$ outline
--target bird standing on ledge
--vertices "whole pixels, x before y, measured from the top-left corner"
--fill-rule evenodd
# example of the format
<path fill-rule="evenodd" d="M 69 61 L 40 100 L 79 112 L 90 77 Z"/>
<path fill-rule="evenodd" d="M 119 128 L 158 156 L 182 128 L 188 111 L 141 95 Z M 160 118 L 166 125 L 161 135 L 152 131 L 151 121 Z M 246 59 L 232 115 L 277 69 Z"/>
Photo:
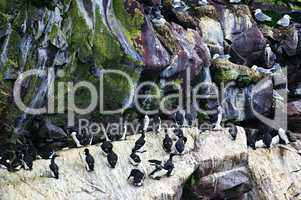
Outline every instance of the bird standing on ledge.
<path fill-rule="evenodd" d="M 86 148 L 84 151 L 86 156 L 86 160 L 85 158 L 87 165 L 87 170 L 90 171 L 94 171 L 94 164 L 95 162 L 93 156 L 90 154 L 89 149 Z"/>
<path fill-rule="evenodd" d="M 57 156 L 59 155 L 54 154 L 51 159 L 51 162 L 49 166 L 50 169 L 53 174 L 53 176 L 55 179 L 59 179 L 59 168 L 57 164 L 55 162 L 55 158 L 60 156 Z"/>

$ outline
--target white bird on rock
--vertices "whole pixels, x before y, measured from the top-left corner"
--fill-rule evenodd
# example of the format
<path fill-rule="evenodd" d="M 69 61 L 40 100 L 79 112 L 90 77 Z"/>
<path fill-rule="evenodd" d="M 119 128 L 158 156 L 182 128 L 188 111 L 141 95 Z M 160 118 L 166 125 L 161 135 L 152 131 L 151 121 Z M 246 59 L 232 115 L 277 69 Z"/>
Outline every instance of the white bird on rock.
<path fill-rule="evenodd" d="M 290 16 L 286 14 L 287 15 L 285 15 L 279 20 L 278 20 L 277 24 L 283 27 L 288 27 L 290 25 L 290 21 L 291 17 Z"/>
<path fill-rule="evenodd" d="M 228 60 L 232 57 L 228 54 L 221 55 L 219 54 L 214 54 L 212 57 L 213 60 L 218 59 L 223 59 Z"/>
<path fill-rule="evenodd" d="M 278 130 L 278 134 L 281 139 L 286 143 L 284 144 L 289 144 L 290 143 L 288 138 L 287 133 L 284 129 L 280 128 Z"/>
<path fill-rule="evenodd" d="M 240 3 L 242 1 L 240 0 L 229 0 L 230 3 L 235 3 L 233 4 L 237 3 Z"/>
<path fill-rule="evenodd" d="M 198 3 L 199 6 L 204 6 L 208 5 L 208 1 L 206 0 L 199 0 Z"/>
<path fill-rule="evenodd" d="M 276 60 L 276 56 L 273 52 L 269 44 L 267 44 L 265 48 L 264 55 L 264 59 L 267 66 L 267 67 L 271 67 L 275 62 Z"/>
<path fill-rule="evenodd" d="M 250 68 L 253 70 L 259 73 L 267 75 L 271 75 L 280 69 L 281 69 L 281 66 L 280 65 L 276 63 L 277 64 L 274 64 L 272 68 L 268 69 L 261 67 L 256 66 L 258 65 L 254 65 Z"/>
<path fill-rule="evenodd" d="M 222 129 L 221 123 L 222 121 L 223 112 L 223 108 L 220 106 L 218 106 L 217 120 L 215 124 L 214 130 L 218 130 Z"/>
<path fill-rule="evenodd" d="M 179 0 L 173 0 L 172 5 L 175 10 L 176 11 L 180 12 L 184 12 L 188 10 L 189 8 L 183 1 Z"/>
<path fill-rule="evenodd" d="M 264 74 L 269 74 L 267 75 L 271 74 L 270 70 L 268 69 L 267 69 L 260 67 L 256 66 L 258 65 L 254 65 L 250 68 L 256 72 Z"/>
<path fill-rule="evenodd" d="M 78 134 L 74 131 L 71 133 L 71 137 L 75 143 L 78 149 L 79 148 L 82 146 L 83 145 L 81 145 L 79 140 L 78 139 L 76 135 Z"/>
<path fill-rule="evenodd" d="M 272 21 L 272 18 L 267 15 L 263 13 L 261 9 L 256 9 L 255 12 L 254 17 L 255 15 L 256 20 L 260 22 Z"/>
<path fill-rule="evenodd" d="M 159 18 L 156 18 L 152 19 L 152 21 L 153 22 L 155 26 L 164 26 L 166 22 L 167 21 L 163 18 L 161 18 L 157 19 Z"/>
<path fill-rule="evenodd" d="M 150 121 L 150 119 L 148 115 L 145 115 L 144 119 L 144 123 L 143 130 L 144 132 L 148 132 L 147 131 Z"/>

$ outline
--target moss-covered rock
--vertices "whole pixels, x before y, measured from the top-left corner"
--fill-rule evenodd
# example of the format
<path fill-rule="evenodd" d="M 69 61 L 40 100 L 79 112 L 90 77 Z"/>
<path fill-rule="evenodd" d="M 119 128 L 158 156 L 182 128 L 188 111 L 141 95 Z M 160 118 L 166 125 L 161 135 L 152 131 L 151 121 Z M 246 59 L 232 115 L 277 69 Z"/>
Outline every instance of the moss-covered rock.
<path fill-rule="evenodd" d="M 139 45 L 138 41 L 140 40 L 141 34 L 141 29 L 144 22 L 144 17 L 141 6 L 137 1 L 133 0 L 114 0 L 113 2 L 113 6 L 114 14 L 121 24 L 126 37 L 133 47 L 134 47 L 141 53 L 143 48 Z"/>
<path fill-rule="evenodd" d="M 166 23 L 165 26 L 155 27 L 156 30 L 159 35 L 158 36 L 158 37 L 162 43 L 166 46 L 166 48 L 171 54 L 177 51 L 178 47 L 177 41 L 176 40 L 174 36 L 173 37 L 172 29 L 171 25 L 168 23 Z"/>
<path fill-rule="evenodd" d="M 220 58 L 213 60 L 212 65 L 211 67 L 215 83 L 220 83 L 222 82 L 227 83 L 231 81 L 235 81 L 239 79 L 243 80 L 244 83 L 255 83 L 262 79 L 263 77 L 255 71 L 252 70 L 246 66 L 242 65 L 238 65 L 231 62 L 225 59 L 218 59 Z"/>

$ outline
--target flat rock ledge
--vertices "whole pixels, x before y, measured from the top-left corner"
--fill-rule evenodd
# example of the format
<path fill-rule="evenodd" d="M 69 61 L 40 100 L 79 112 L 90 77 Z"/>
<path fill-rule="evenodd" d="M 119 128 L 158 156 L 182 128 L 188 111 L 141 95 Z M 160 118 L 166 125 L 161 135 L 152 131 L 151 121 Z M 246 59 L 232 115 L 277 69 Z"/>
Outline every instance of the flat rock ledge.
<path fill-rule="evenodd" d="M 207 199 L 229 197 L 233 199 L 285 199 L 283 195 L 294 198 L 299 194 L 301 183 L 301 174 L 298 170 L 301 166 L 301 157 L 294 152 L 278 147 L 268 150 L 261 149 L 254 151 L 247 148 L 245 132 L 242 127 L 238 127 L 238 135 L 236 141 L 232 141 L 227 129 L 220 131 L 206 131 L 201 134 L 195 129 L 184 130 L 188 140 L 185 155 L 174 157 L 175 171 L 172 177 L 153 180 L 147 177 L 142 187 L 138 188 L 133 186 L 127 182 L 128 175 L 133 168 L 129 163 L 128 158 L 135 141 L 140 135 L 129 136 L 126 141 L 114 142 L 114 151 L 119 155 L 119 160 L 115 170 L 108 167 L 106 158 L 101 154 L 99 145 L 88 147 L 96 162 L 94 172 L 86 172 L 83 160 L 83 148 L 65 150 L 58 153 L 57 163 L 60 168 L 60 179 L 51 178 L 49 167 L 50 160 L 38 160 L 34 162 L 34 168 L 31 172 L 22 170 L 15 173 L 10 173 L 4 170 L 0 170 L 0 200 L 27 199 L 33 200 L 54 199 L 59 200 L 71 199 L 75 200 L 79 199 L 124 200 L 182 200 L 183 189 L 193 177 L 194 181 L 189 190 L 195 199 Z M 167 159 L 168 155 L 162 148 L 163 133 L 158 135 L 150 133 L 146 136 L 146 152 L 140 155 L 148 174 L 152 170 L 148 163 L 148 159 Z"/>

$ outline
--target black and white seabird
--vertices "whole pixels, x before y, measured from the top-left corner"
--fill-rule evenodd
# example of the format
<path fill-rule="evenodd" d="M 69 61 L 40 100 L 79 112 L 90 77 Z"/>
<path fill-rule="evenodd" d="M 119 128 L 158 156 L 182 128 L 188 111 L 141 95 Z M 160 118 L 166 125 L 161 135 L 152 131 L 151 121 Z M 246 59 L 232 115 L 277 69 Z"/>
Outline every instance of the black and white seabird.
<path fill-rule="evenodd" d="M 128 178 L 128 182 L 129 180 L 134 186 L 138 187 L 142 186 L 145 178 L 145 173 L 138 169 L 132 169 L 130 174 Z"/>
<path fill-rule="evenodd" d="M 23 152 L 21 151 L 23 150 L 17 150 L 15 153 L 15 158 L 11 164 L 11 167 L 15 170 L 20 170 L 23 166 L 24 161 L 22 160 L 24 156 Z M 29 170 L 29 168 L 26 169 Z"/>
<path fill-rule="evenodd" d="M 73 131 L 71 134 L 71 137 L 75 143 L 78 148 L 83 146 L 81 144 L 77 137 L 77 132 Z"/>
<path fill-rule="evenodd" d="M 270 148 L 272 143 L 273 138 L 270 132 L 265 132 L 263 136 L 262 140 L 266 148 Z"/>
<path fill-rule="evenodd" d="M 261 9 L 257 9 L 256 8 L 255 13 L 254 15 L 256 20 L 260 22 L 272 21 L 272 18 L 263 13 Z"/>
<path fill-rule="evenodd" d="M 174 117 L 175 123 L 178 125 L 176 126 L 180 126 L 180 127 L 184 125 L 185 119 L 185 111 L 183 110 L 179 110 L 175 113 Z"/>
<path fill-rule="evenodd" d="M 7 171 L 12 171 L 11 161 L 8 157 L 4 156 L 2 157 L 0 157 L 0 168 L 3 168 L 9 170 Z"/>
<path fill-rule="evenodd" d="M 183 1 L 179 0 L 173 0 L 172 2 L 172 6 L 174 10 L 174 11 L 179 12 L 184 12 L 188 10 L 189 8 Z"/>
<path fill-rule="evenodd" d="M 154 120 L 154 124 L 156 128 L 155 132 L 156 130 L 156 134 L 160 133 L 162 129 L 162 125 L 160 116 L 156 116 Z"/>
<path fill-rule="evenodd" d="M 106 157 L 107 155 L 107 154 L 113 150 L 113 144 L 109 141 L 104 141 L 100 146 L 102 150 L 102 152 Z"/>
<path fill-rule="evenodd" d="M 113 151 L 110 151 L 107 155 L 107 160 L 111 168 L 115 168 L 118 160 L 118 157 L 116 153 L 112 150 Z"/>
<path fill-rule="evenodd" d="M 238 130 L 236 126 L 231 124 L 231 125 L 226 126 L 229 127 L 229 133 L 231 137 L 232 140 L 235 141 L 237 137 Z"/>
<path fill-rule="evenodd" d="M 221 130 L 222 128 L 221 124 L 223 115 L 223 108 L 220 106 L 218 106 L 217 112 L 218 110 L 217 116 L 217 120 L 215 124 L 214 130 Z"/>
<path fill-rule="evenodd" d="M 133 150 L 133 151 L 142 153 L 145 152 L 143 149 L 146 142 L 145 139 L 145 132 L 143 131 L 141 135 L 137 140 L 135 143 Z"/>
<path fill-rule="evenodd" d="M 95 162 L 93 156 L 90 154 L 89 149 L 86 148 L 84 151 L 85 153 L 86 158 L 85 158 L 87 165 L 87 170 L 90 171 L 94 171 L 94 166 Z"/>
<path fill-rule="evenodd" d="M 136 167 L 141 163 L 141 159 L 139 155 L 138 155 L 136 151 L 132 150 L 132 152 L 129 158 L 129 162 L 134 166 Z"/>
<path fill-rule="evenodd" d="M 170 138 L 167 132 L 165 134 L 165 138 L 163 140 L 163 145 L 162 145 L 164 150 L 166 151 L 164 152 L 170 153 L 172 148 L 173 142 L 171 136 Z"/>
<path fill-rule="evenodd" d="M 57 156 L 59 155 L 54 154 L 51 159 L 51 162 L 49 166 L 50 169 L 53 174 L 53 177 L 56 179 L 60 178 L 59 177 L 59 168 L 57 164 L 55 162 L 55 158 L 60 156 Z"/>
<path fill-rule="evenodd" d="M 180 128 L 175 128 L 174 131 L 174 135 L 175 135 L 179 138 L 180 138 L 184 136 L 183 130 Z"/>
<path fill-rule="evenodd" d="M 143 131 L 146 132 L 147 132 L 149 126 L 150 120 L 150 119 L 148 115 L 145 115 L 143 123 Z"/>
<path fill-rule="evenodd" d="M 261 67 L 256 66 L 258 65 L 254 65 L 250 68 L 253 70 L 261 74 L 266 75 L 271 75 L 279 70 L 281 70 L 281 66 L 277 63 L 276 63 L 272 66 L 273 67 L 268 69 Z"/>
<path fill-rule="evenodd" d="M 264 148 L 269 148 L 277 144 L 287 144 L 290 142 L 286 132 L 285 130 L 281 128 L 277 130 L 267 126 L 265 126 L 261 128 L 260 127 L 258 135 L 262 137 L 257 137 L 256 143 L 255 144 L 255 148 L 261 148 L 266 147 Z"/>
<path fill-rule="evenodd" d="M 183 153 L 185 149 L 185 145 L 187 141 L 187 138 L 184 136 L 181 137 L 180 136 L 175 144 L 175 148 L 177 152 L 177 153 L 181 154 Z"/>
<path fill-rule="evenodd" d="M 185 116 L 185 118 L 189 127 L 191 127 L 193 124 L 193 122 L 195 119 L 192 113 L 186 113 Z"/>
<path fill-rule="evenodd" d="M 264 51 L 264 60 L 267 67 L 271 67 L 275 64 L 276 60 L 277 59 L 275 54 L 273 52 L 269 44 L 267 44 Z"/>
<path fill-rule="evenodd" d="M 155 26 L 164 26 L 166 22 L 166 21 L 162 15 L 160 9 L 156 9 L 153 13 L 154 13 L 153 15 L 152 22 L 153 22 Z"/>
<path fill-rule="evenodd" d="M 149 160 L 150 164 L 153 166 L 155 166 L 155 168 L 149 175 L 152 179 L 159 180 L 160 180 L 161 177 L 166 176 L 168 177 L 171 176 L 175 167 L 173 163 L 173 157 L 178 154 L 175 154 L 171 153 L 169 159 L 165 162 L 164 162 L 157 160 Z"/>
<path fill-rule="evenodd" d="M 124 122 L 122 127 L 121 129 L 117 129 L 120 131 L 109 132 L 107 135 L 107 141 L 117 141 L 126 140 L 127 130 L 127 122 Z"/>
<path fill-rule="evenodd" d="M 121 140 L 126 140 L 127 130 L 128 130 L 127 126 L 127 122 L 125 122 L 123 126 L 123 132 Z"/>
<path fill-rule="evenodd" d="M 197 6 L 204 6 L 208 5 L 208 0 L 199 0 L 197 4 L 199 5 Z"/>
<path fill-rule="evenodd" d="M 24 168 L 26 170 L 32 170 L 33 164 L 33 160 L 34 160 L 31 154 L 27 152 L 26 153 L 22 155 L 22 161 L 21 159 L 22 163 L 22 168 Z"/>
<path fill-rule="evenodd" d="M 279 139 L 283 141 L 284 144 L 289 144 L 290 143 L 287 133 L 288 132 L 281 128 L 278 129 L 278 134 L 280 138 Z"/>
<path fill-rule="evenodd" d="M 258 135 L 258 130 L 256 129 L 252 129 L 246 128 L 245 131 L 246 131 L 247 141 L 247 145 L 253 149 L 254 150 L 256 150 L 256 142 Z"/>
<path fill-rule="evenodd" d="M 240 0 L 229 0 L 229 3 L 233 4 L 240 3 L 242 1 Z"/>
<path fill-rule="evenodd" d="M 277 24 L 283 27 L 288 27 L 290 25 L 290 21 L 291 17 L 289 15 L 285 14 L 281 19 L 277 21 Z"/>
<path fill-rule="evenodd" d="M 219 55 L 221 54 L 215 54 L 212 56 L 212 60 L 219 59 L 229 60 L 231 57 L 229 54 Z"/>

